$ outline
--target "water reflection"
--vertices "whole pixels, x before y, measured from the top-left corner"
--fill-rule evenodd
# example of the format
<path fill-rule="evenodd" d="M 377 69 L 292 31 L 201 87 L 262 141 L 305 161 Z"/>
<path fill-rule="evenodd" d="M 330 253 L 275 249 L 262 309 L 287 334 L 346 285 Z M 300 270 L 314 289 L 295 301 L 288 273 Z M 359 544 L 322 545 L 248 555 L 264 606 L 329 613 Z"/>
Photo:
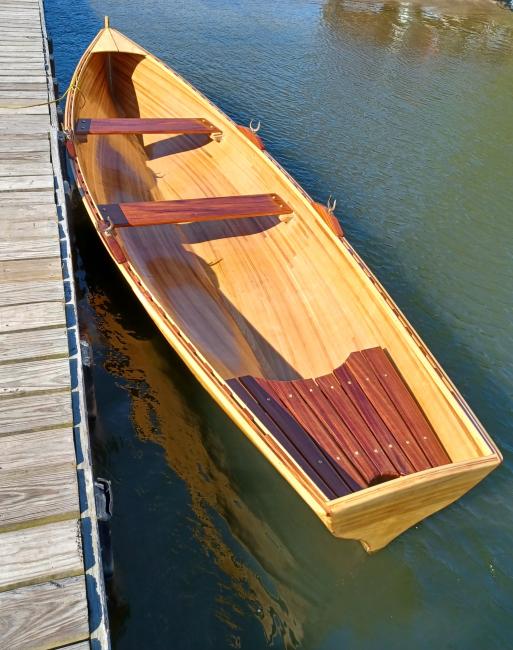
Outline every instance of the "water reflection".
<path fill-rule="evenodd" d="M 500 56 L 513 52 L 513 18 L 506 8 L 500 7 L 487 0 L 469 1 L 455 0 L 444 2 L 443 0 L 403 2 L 391 0 L 383 2 L 371 0 L 328 0 L 323 7 L 323 16 L 327 25 L 340 37 L 349 35 L 358 39 L 362 38 L 391 50 L 414 52 L 429 57 L 441 52 L 462 55 L 477 53 Z"/>

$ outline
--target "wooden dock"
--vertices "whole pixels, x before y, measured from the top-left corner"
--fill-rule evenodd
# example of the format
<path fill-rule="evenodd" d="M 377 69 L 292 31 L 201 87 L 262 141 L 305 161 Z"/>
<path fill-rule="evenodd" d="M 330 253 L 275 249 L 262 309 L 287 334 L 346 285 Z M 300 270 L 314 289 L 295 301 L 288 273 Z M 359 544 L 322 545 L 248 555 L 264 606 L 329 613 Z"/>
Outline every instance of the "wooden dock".
<path fill-rule="evenodd" d="M 41 0 L 0 0 L 0 647 L 8 650 L 35 648 L 109 648 L 107 618 L 95 506 L 81 360 L 63 178 L 59 157 L 58 124 L 55 104 L 44 104 L 55 97 L 51 63 Z"/>

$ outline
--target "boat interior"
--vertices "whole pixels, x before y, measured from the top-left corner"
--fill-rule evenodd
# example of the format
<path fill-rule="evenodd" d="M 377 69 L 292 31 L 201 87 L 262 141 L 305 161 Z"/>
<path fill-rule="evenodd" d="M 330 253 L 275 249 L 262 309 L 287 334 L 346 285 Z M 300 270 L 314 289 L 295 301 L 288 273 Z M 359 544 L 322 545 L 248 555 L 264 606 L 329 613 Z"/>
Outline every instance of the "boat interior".
<path fill-rule="evenodd" d="M 484 441 L 476 439 L 400 322 L 344 244 L 325 227 L 311 200 L 261 149 L 254 133 L 241 129 L 177 75 L 135 45 L 128 51 L 92 51 L 80 72 L 73 107 L 75 150 L 86 185 L 103 218 L 107 220 L 144 286 L 249 409 L 313 481 L 328 500 L 410 473 L 491 453 Z"/>

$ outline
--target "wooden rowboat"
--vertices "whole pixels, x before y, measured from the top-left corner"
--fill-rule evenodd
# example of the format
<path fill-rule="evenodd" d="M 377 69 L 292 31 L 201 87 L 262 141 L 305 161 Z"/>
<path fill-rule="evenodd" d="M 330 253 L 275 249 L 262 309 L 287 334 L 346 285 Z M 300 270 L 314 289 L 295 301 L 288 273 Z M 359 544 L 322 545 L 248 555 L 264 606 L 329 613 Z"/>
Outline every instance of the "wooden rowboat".
<path fill-rule="evenodd" d="M 211 395 L 337 537 L 360 540 L 368 551 L 379 550 L 404 530 L 460 497 L 501 462 L 501 453 L 422 341 L 345 237 L 331 210 L 314 202 L 268 154 L 254 130 L 239 126 L 162 62 L 106 23 L 79 62 L 68 96 L 65 117 L 68 153 L 85 207 L 108 252 L 159 329 Z"/>

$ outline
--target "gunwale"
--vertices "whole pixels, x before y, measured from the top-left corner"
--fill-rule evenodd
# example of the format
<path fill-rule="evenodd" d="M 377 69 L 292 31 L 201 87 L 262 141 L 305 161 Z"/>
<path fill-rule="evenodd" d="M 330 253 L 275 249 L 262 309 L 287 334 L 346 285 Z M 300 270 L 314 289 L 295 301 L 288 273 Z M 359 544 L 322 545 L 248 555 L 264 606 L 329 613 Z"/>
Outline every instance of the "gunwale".
<path fill-rule="evenodd" d="M 366 280 L 372 288 L 373 298 L 390 317 L 391 324 L 409 344 L 409 348 L 416 360 L 427 372 L 433 384 L 451 405 L 457 417 L 464 422 L 476 446 L 477 457 L 421 471 L 335 499 L 328 499 L 273 437 L 266 428 L 227 385 L 226 380 L 203 354 L 178 324 L 128 259 L 121 261 L 117 252 L 112 250 L 101 228 L 100 215 L 81 167 L 79 156 L 75 154 L 71 161 L 78 187 L 82 190 L 85 206 L 109 253 L 131 287 L 167 340 L 183 359 L 200 382 L 241 429 L 294 488 L 332 531 L 336 529 L 335 520 L 346 517 L 351 510 L 362 507 L 371 508 L 373 503 L 420 484 L 424 485 L 427 491 L 439 479 L 457 475 L 470 469 L 482 471 L 483 476 L 501 462 L 502 456 L 483 426 L 412 326 L 368 267 L 344 236 L 340 237 L 331 229 L 316 209 L 314 201 L 268 152 L 251 143 L 253 154 L 274 167 L 288 182 L 292 191 L 302 198 L 311 218 L 352 266 L 353 272 Z M 84 54 L 75 72 L 74 81 L 78 80 L 97 44 L 110 39 L 130 51 L 143 55 L 191 90 L 201 99 L 222 115 L 235 131 L 237 125 L 217 107 L 167 65 L 117 31 L 108 28 L 100 31 Z M 76 93 L 73 85 L 66 104 L 65 127 L 68 133 L 73 133 Z M 368 550 L 376 550 L 380 545 L 371 538 L 381 539 L 380 534 L 370 533 L 367 539 L 359 538 Z M 393 533 L 385 543 L 397 535 Z"/>

